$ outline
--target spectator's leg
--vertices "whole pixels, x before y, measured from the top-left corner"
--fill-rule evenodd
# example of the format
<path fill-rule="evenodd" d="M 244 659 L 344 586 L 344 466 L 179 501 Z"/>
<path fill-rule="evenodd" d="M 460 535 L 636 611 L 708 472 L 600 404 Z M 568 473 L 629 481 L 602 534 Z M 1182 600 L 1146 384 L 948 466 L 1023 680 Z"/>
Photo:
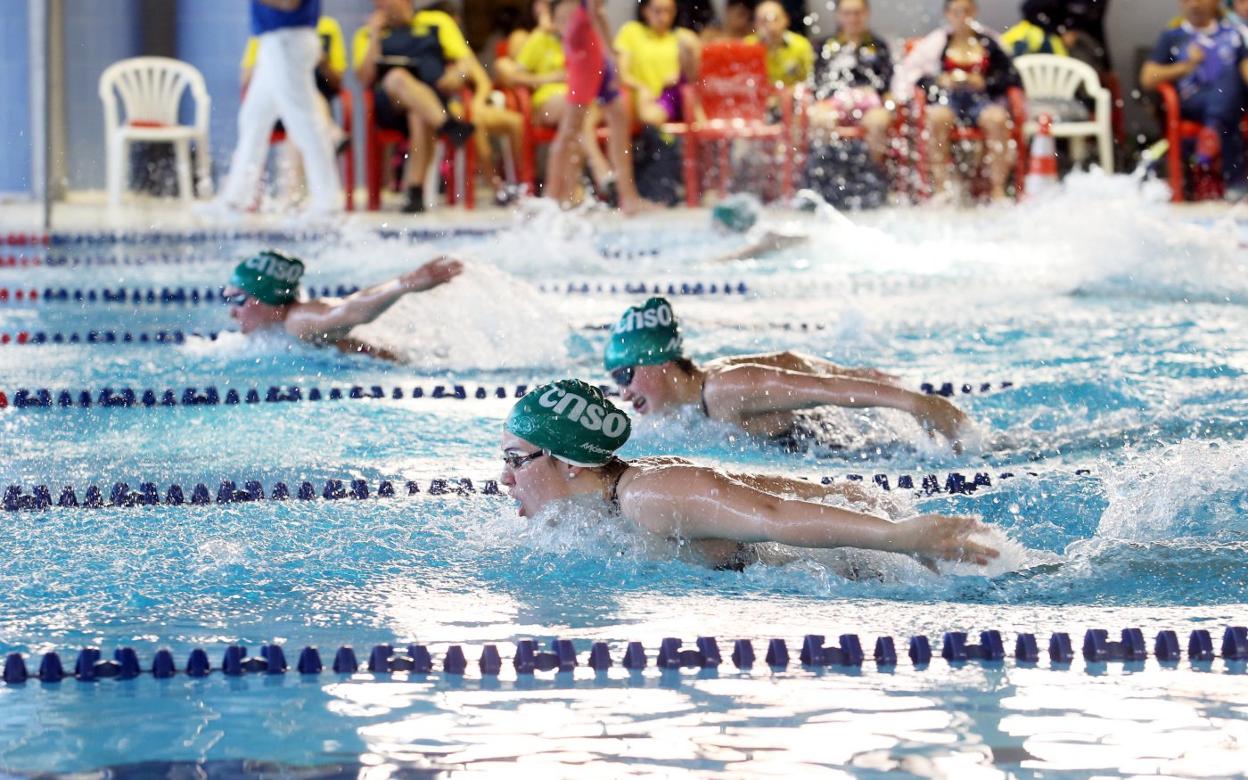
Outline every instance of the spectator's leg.
<path fill-rule="evenodd" d="M 259 37 L 257 64 L 238 114 L 238 138 L 227 176 L 220 193 L 220 201 L 230 208 L 245 209 L 252 205 L 267 156 L 270 134 L 278 116 L 278 104 L 274 93 L 279 87 L 273 72 L 281 67 L 281 52 L 274 33 L 267 33 Z"/>
<path fill-rule="evenodd" d="M 586 117 L 582 134 L 583 144 L 583 149 L 595 186 L 601 188 L 611 179 L 613 172 L 612 166 L 603 152 L 598 140 L 597 126 L 601 120 L 601 113 L 595 105 L 591 105 Z M 608 143 L 610 143 L 610 131 L 608 127 Z"/>
<path fill-rule="evenodd" d="M 1011 163 L 1008 147 L 1009 143 L 1009 118 L 1005 108 L 994 104 L 985 107 L 980 113 L 976 121 L 979 128 L 985 133 L 985 149 L 984 160 L 989 172 L 992 200 L 1000 200 L 1006 198 L 1005 185 L 1010 173 Z"/>
<path fill-rule="evenodd" d="M 888 133 L 893 121 L 892 112 L 884 108 L 871 108 L 863 116 L 862 123 L 865 133 L 865 138 L 871 158 L 878 164 L 882 164 L 888 150 Z"/>
<path fill-rule="evenodd" d="M 643 204 L 636 186 L 630 131 L 630 120 L 629 113 L 624 103 L 625 96 L 621 93 L 602 108 L 608 126 L 608 154 L 615 176 L 620 199 L 620 209 L 627 214 L 636 213 Z"/>
<path fill-rule="evenodd" d="M 342 194 L 329 131 L 319 107 L 320 97 L 315 85 L 314 69 L 321 55 L 321 40 L 310 27 L 278 31 L 282 63 L 275 75 L 278 86 L 276 98 L 280 115 L 289 138 L 299 149 L 303 157 L 311 209 L 320 212 L 340 212 Z"/>
<path fill-rule="evenodd" d="M 929 105 L 926 110 L 929 153 L 928 156 L 934 194 L 943 194 L 948 187 L 950 139 L 956 120 L 954 112 L 950 107 L 943 105 Z"/>
<path fill-rule="evenodd" d="M 554 95 L 543 102 L 540 108 L 536 109 L 534 113 L 534 119 L 537 124 L 550 127 L 558 127 L 567 106 L 566 98 L 562 95 Z"/>
<path fill-rule="evenodd" d="M 400 68 L 393 68 L 383 78 L 381 83 L 384 94 L 403 109 L 407 116 L 408 132 L 411 147 L 404 179 L 404 187 L 421 186 L 432 155 L 432 144 L 427 140 L 428 132 L 441 126 L 449 117 L 438 96 L 431 87 L 419 81 L 409 72 Z"/>
<path fill-rule="evenodd" d="M 546 195 L 562 205 L 571 199 L 576 174 L 579 170 L 579 154 L 584 142 L 582 137 L 588 106 L 569 104 L 564 111 L 556 137 L 550 149 L 545 180 Z"/>
<path fill-rule="evenodd" d="M 678 35 L 678 53 L 682 82 L 693 83 L 699 77 L 700 63 L 700 44 L 696 36 L 692 34 L 685 35 Z"/>

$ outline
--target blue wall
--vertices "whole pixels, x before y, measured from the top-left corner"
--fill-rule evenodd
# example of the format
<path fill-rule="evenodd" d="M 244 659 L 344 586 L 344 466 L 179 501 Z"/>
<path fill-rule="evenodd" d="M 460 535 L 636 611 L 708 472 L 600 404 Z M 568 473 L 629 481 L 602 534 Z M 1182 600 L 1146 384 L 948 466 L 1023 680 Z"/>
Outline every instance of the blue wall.
<path fill-rule="evenodd" d="M 28 193 L 32 190 L 30 180 L 33 150 L 30 136 L 28 44 L 28 11 L 26 0 L 9 0 L 0 16 L 0 106 L 5 106 L 7 117 L 0 147 L 0 193 Z"/>

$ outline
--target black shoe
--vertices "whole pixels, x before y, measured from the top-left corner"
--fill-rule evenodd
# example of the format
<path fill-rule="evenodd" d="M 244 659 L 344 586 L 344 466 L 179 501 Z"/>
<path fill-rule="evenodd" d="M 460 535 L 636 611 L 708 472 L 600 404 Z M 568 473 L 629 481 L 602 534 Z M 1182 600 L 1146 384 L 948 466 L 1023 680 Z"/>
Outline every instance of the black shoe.
<path fill-rule="evenodd" d="M 457 147 L 462 147 L 472 136 L 475 131 L 475 126 L 471 123 L 452 117 L 446 120 L 437 130 L 438 135 L 448 139 Z"/>
<path fill-rule="evenodd" d="M 425 204 L 422 186 L 409 186 L 406 191 L 406 195 L 404 203 L 402 207 L 402 213 L 406 214 L 425 213 Z"/>
<path fill-rule="evenodd" d="M 600 196 L 603 202 L 613 209 L 618 209 L 620 202 L 618 187 L 614 177 L 606 181 L 602 186 Z"/>

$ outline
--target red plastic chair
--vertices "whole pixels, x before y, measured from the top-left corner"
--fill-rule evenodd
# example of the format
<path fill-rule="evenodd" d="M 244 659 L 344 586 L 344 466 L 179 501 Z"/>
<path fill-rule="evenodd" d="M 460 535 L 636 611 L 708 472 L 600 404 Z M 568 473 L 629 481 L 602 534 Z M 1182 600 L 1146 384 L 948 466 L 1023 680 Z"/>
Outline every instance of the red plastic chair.
<path fill-rule="evenodd" d="M 557 127 L 539 124 L 533 122 L 532 92 L 529 88 L 517 86 L 504 91 L 508 100 L 508 107 L 520 113 L 522 117 L 523 129 L 518 176 L 521 184 L 528 188 L 528 192 L 536 193 L 537 165 L 537 151 L 540 146 L 552 144 L 557 134 Z M 608 129 L 601 125 L 597 130 L 599 145 L 606 145 L 608 137 Z M 626 107 L 631 105 L 631 96 L 626 88 L 622 88 Z M 631 120 L 632 128 L 631 135 L 636 136 L 640 129 L 635 120 Z"/>
<path fill-rule="evenodd" d="M 380 210 L 383 175 L 383 153 L 386 146 L 393 144 L 405 146 L 409 143 L 407 133 L 379 127 L 375 120 L 375 97 L 372 88 L 365 88 L 363 92 L 364 100 L 365 147 L 366 181 L 368 192 L 368 210 L 375 211 Z M 464 180 L 457 184 L 453 175 L 447 179 L 447 202 L 452 205 L 458 201 L 457 191 L 462 189 L 464 209 L 471 210 L 475 208 L 475 184 L 476 152 L 473 138 L 462 148 L 465 155 L 464 170 Z M 442 139 L 444 154 L 453 161 L 459 150 L 448 140 Z M 470 121 L 471 92 L 464 99 L 465 111 L 465 120 Z"/>
<path fill-rule="evenodd" d="M 1199 122 L 1183 119 L 1177 90 L 1171 83 L 1163 83 L 1158 86 L 1164 109 L 1166 138 L 1168 142 L 1167 163 L 1168 175 L 1172 193 L 1172 201 L 1177 203 L 1185 201 L 1184 188 L 1184 173 L 1185 165 L 1181 142 L 1196 138 L 1204 128 Z M 1195 200 L 1222 198 L 1226 189 L 1221 174 L 1220 155 L 1203 175 L 1198 174 L 1193 181 L 1193 195 Z M 1241 123 L 1241 131 L 1248 139 L 1248 116 Z"/>
<path fill-rule="evenodd" d="M 911 115 L 912 133 L 917 151 L 919 182 L 918 196 L 921 200 L 931 196 L 931 172 L 926 135 L 926 119 L 927 91 L 921 87 L 916 87 L 912 101 Z M 1025 94 L 1020 87 L 1011 87 L 1006 93 L 1012 125 L 1011 135 L 1016 145 L 1016 158 L 1014 168 L 1015 199 L 1021 199 L 1024 194 L 1024 184 L 1028 163 L 1028 152 L 1024 141 L 1023 130 L 1026 120 Z M 985 139 L 983 131 L 977 127 L 955 126 L 950 137 L 951 143 L 973 142 L 983 143 Z"/>
<path fill-rule="evenodd" d="M 712 143 L 719 143 L 719 191 L 726 194 L 729 178 L 731 141 L 737 139 L 779 142 L 782 147 L 780 189 L 783 196 L 791 196 L 793 189 L 793 91 L 777 88 L 766 73 L 766 49 L 760 44 L 750 44 L 734 40 L 707 42 L 702 51 L 699 77 L 693 85 L 685 85 L 682 92 L 684 123 L 669 123 L 660 128 L 666 133 L 684 136 L 683 165 L 687 206 L 697 206 L 701 200 L 701 185 L 697 164 L 701 148 Z M 769 121 L 769 108 L 774 101 L 778 106 L 780 119 L 778 123 Z"/>
<path fill-rule="evenodd" d="M 804 85 L 800 84 L 794 88 L 793 95 L 795 115 L 795 136 L 797 140 L 794 149 L 794 175 L 803 170 L 811 151 L 811 137 L 808 111 L 815 101 L 813 93 Z M 894 189 L 904 183 L 902 178 L 896 175 L 897 171 L 909 155 L 904 143 L 906 139 L 904 110 L 895 109 L 893 113 L 893 121 L 889 128 L 890 143 L 886 157 Z M 865 128 L 860 125 L 838 125 L 835 129 L 835 136 L 841 140 L 861 140 L 866 138 Z"/>

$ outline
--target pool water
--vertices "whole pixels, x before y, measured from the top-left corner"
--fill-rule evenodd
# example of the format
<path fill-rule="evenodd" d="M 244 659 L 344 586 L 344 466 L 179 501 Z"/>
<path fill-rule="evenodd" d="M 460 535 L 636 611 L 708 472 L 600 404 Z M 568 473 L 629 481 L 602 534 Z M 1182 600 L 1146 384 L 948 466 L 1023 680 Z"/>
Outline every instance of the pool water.
<path fill-rule="evenodd" d="M 771 215 L 813 233 L 808 246 L 731 265 L 709 259 L 734 247 L 697 210 L 624 221 L 532 211 L 490 233 L 411 241 L 358 226 L 289 248 L 307 259 L 311 286 L 366 285 L 448 252 L 471 260 L 464 280 L 405 301 L 360 334 L 402 353 L 410 362 L 397 365 L 234 334 L 223 305 L 0 302 L 0 333 L 227 333 L 175 343 L 1 345 L 0 486 L 73 488 L 178 484 L 287 483 L 364 480 L 401 486 L 394 499 L 6 511 L 0 570 L 0 652 L 74 654 L 80 646 L 135 647 L 144 663 L 166 646 L 181 666 L 192 647 L 206 647 L 215 668 L 227 644 L 284 644 L 292 664 L 299 647 L 353 645 L 425 643 L 439 660 L 450 643 L 466 646 L 468 675 L 254 675 L 0 686 L 0 770 L 18 774 L 52 772 L 179 773 L 190 763 L 206 774 L 418 774 L 448 770 L 570 774 L 771 773 L 949 776 L 1117 775 L 1232 776 L 1248 767 L 1248 681 L 1242 662 L 1018 664 L 1007 662 L 826 670 L 796 664 L 802 635 L 859 633 L 869 651 L 875 637 L 966 631 L 1034 632 L 1044 644 L 1051 632 L 1140 627 L 1149 641 L 1162 628 L 1187 632 L 1248 623 L 1248 290 L 1242 218 L 1199 220 L 1139 193 L 1126 177 L 1073 176 L 1058 198 L 1021 207 L 967 212 L 901 210 L 844 218 Z M 833 413 L 841 446 L 795 455 L 771 450 L 694 417 L 638 420 L 624 456 L 669 452 L 735 468 L 846 479 L 984 473 L 993 483 L 969 494 L 878 491 L 888 513 L 975 513 L 1000 529 L 1005 555 L 988 575 L 957 569 L 937 577 L 908 560 L 860 552 L 767 550 L 768 563 L 740 573 L 711 571 L 579 501 L 521 520 L 508 499 L 480 491 L 499 472 L 498 433 L 516 387 L 572 374 L 600 383 L 605 327 L 644 295 L 621 288 L 669 289 L 693 358 L 789 348 L 894 372 L 910 386 L 951 384 L 978 431 L 966 454 L 954 454 L 897 413 Z M 0 288 L 216 287 L 254 240 L 52 247 L 39 268 L 0 268 Z M 629 640 L 655 650 L 665 636 L 756 640 L 785 637 L 795 660 L 787 669 L 659 671 L 627 672 L 618 663 Z M 205 406 L 18 408 L 17 390 L 151 390 L 215 389 L 322 388 L 325 401 Z M 508 643 L 526 637 L 609 643 L 617 664 L 611 671 L 516 676 Z M 485 643 L 499 643 L 505 666 L 499 679 L 479 675 L 475 661 Z M 328 389 L 377 385 L 387 398 L 329 400 Z M 431 479 L 471 478 L 475 493 L 430 494 Z M 466 400 L 431 398 L 434 386 L 470 388 Z"/>

